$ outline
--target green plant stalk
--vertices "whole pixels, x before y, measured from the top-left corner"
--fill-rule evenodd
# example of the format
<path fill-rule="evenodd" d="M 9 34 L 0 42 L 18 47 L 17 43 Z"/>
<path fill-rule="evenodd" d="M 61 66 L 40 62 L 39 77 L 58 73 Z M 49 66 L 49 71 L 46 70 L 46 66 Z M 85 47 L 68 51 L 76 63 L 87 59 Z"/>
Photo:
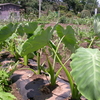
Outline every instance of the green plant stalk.
<path fill-rule="evenodd" d="M 19 57 L 20 57 L 18 53 L 16 51 L 15 54 L 16 62 L 17 62 Z"/>
<path fill-rule="evenodd" d="M 88 47 L 89 49 L 91 47 L 96 37 L 95 35 Z"/>
<path fill-rule="evenodd" d="M 46 54 L 46 59 L 47 58 L 50 70 L 50 74 L 51 78 L 50 77 L 51 83 L 52 87 L 53 86 L 56 84 L 56 80 L 59 74 L 62 69 L 62 68 L 59 69 L 55 75 L 54 68 L 56 60 L 56 55 L 54 56 L 53 65 L 52 67 L 52 63 L 51 65 L 50 61 L 47 55 Z M 55 51 L 57 55 L 57 52 L 62 40 L 64 37 L 64 35 L 61 40 L 60 38 L 60 42 L 58 44 L 57 48 L 53 45 L 52 41 L 50 41 L 48 42 L 52 45 L 51 48 L 52 46 L 55 50 Z M 44 52 L 46 53 L 46 51 Z"/>
<path fill-rule="evenodd" d="M 49 42 L 52 46 L 56 53 L 57 54 L 59 46 L 60 46 L 61 42 L 65 36 L 65 34 L 60 40 L 57 46 L 57 48 L 53 46 L 52 40 L 51 42 L 50 40 Z M 54 68 L 56 60 L 56 56 L 55 54 L 53 64 L 53 68 Z"/>
<path fill-rule="evenodd" d="M 53 87 L 56 83 L 56 80 L 59 74 L 62 69 L 62 66 L 56 73 L 56 75 L 54 71 L 55 66 L 54 68 L 56 60 L 56 55 L 54 56 L 53 65 L 53 67 L 51 64 L 49 60 L 47 55 L 46 55 L 50 69 L 51 80 L 51 84 Z M 63 36 L 60 40 L 57 47 L 54 46 L 52 42 L 53 41 L 49 41 L 50 45 L 50 47 L 54 49 L 56 54 L 57 54 L 59 46 L 60 46 L 61 42 L 65 36 Z"/>
<path fill-rule="evenodd" d="M 80 100 L 81 95 L 77 89 L 77 87 L 74 83 L 74 90 L 76 90 L 74 95 L 73 100 L 75 97 L 76 100 Z"/>
<path fill-rule="evenodd" d="M 56 55 L 57 54 L 59 46 L 60 46 L 61 42 L 65 36 L 63 36 L 60 40 L 57 46 L 57 48 L 54 47 L 53 49 L 55 50 Z M 56 80 L 60 72 L 63 68 L 62 66 L 56 73 L 55 76 L 55 82 L 56 84 Z M 53 68 L 54 68 L 57 56 L 56 58 L 56 56 L 55 54 L 53 64 Z M 51 42 L 50 40 L 51 44 L 53 43 Z M 52 46 L 53 46 L 53 45 L 52 44 Z"/>
<path fill-rule="evenodd" d="M 49 73 L 50 77 L 50 82 L 51 86 L 54 86 L 56 84 L 55 77 L 54 69 L 51 63 L 50 62 L 50 61 L 47 54 L 45 50 L 43 51 L 45 52 L 48 63 L 50 69 L 49 72 L 47 71 L 45 71 Z"/>
<path fill-rule="evenodd" d="M 74 88 L 74 83 L 71 76 L 69 72 L 61 61 L 57 54 L 56 55 L 56 51 L 53 49 L 52 49 L 56 56 L 60 64 L 64 70 L 69 81 L 71 90 L 72 96 L 74 99 L 76 95 L 75 94 L 76 92 Z"/>
<path fill-rule="evenodd" d="M 64 67 L 60 67 L 60 70 L 59 68 L 55 75 L 55 83 L 56 81 L 56 80 L 60 72 L 63 68 Z"/>
<path fill-rule="evenodd" d="M 55 86 L 56 82 L 55 78 L 55 74 L 54 69 L 48 58 L 47 58 L 50 70 L 50 78 L 51 86 Z"/>
<path fill-rule="evenodd" d="M 38 74 L 42 73 L 41 72 L 41 68 L 40 61 L 40 53 L 37 53 L 37 57 L 38 69 Z"/>
<path fill-rule="evenodd" d="M 50 69 L 49 72 L 47 70 L 43 69 L 42 70 L 47 73 L 49 73 L 50 77 L 50 84 L 53 86 L 57 85 L 56 84 L 56 80 L 59 74 L 62 69 L 62 66 L 56 73 L 55 75 L 54 68 L 51 63 L 48 57 L 48 54 L 47 56 L 45 49 L 44 52 L 45 52 L 48 63 Z"/>
<path fill-rule="evenodd" d="M 11 54 L 13 54 L 15 56 L 16 60 L 17 62 L 19 57 L 19 56 L 17 52 L 16 53 L 15 42 L 13 39 L 12 41 L 9 47 L 10 47 Z"/>
<path fill-rule="evenodd" d="M 11 54 L 15 56 L 14 50 L 15 52 L 14 48 L 15 50 L 14 41 L 15 40 L 11 41 L 10 45 L 9 46 L 9 47 Z"/>
<path fill-rule="evenodd" d="M 28 55 L 24 55 L 24 65 L 27 66 L 28 64 Z"/>

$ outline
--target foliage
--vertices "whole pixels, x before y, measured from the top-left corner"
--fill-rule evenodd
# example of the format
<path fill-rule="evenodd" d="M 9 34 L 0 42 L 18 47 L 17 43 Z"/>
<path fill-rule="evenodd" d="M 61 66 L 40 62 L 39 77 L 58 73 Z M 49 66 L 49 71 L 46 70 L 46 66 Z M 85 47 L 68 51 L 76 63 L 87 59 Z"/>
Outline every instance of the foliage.
<path fill-rule="evenodd" d="M 11 22 L 10 24 L 6 25 L 2 27 L 1 26 L 0 33 L 0 42 L 4 41 L 5 40 L 15 32 L 16 26 L 17 25 L 13 25 Z"/>
<path fill-rule="evenodd" d="M 98 4 L 98 1 L 96 0 L 87 0 L 89 1 L 85 0 L 81 0 L 81 3 L 80 0 L 61 0 L 63 1 L 59 0 L 42 0 L 42 9 L 43 11 L 47 11 L 48 12 L 49 10 L 53 11 L 51 10 L 56 11 L 58 11 L 60 9 L 65 11 L 65 13 L 68 9 L 70 11 L 72 9 L 76 15 L 79 11 L 80 12 L 84 9 L 92 11 L 94 11 L 94 8 L 97 8 Z M 24 13 L 30 14 L 31 13 L 38 15 L 38 10 L 39 6 L 38 4 L 38 0 L 19 0 L 21 1 L 17 0 L 1 0 L 0 3 L 9 3 L 7 2 L 12 3 L 14 3 L 20 5 L 21 5 L 21 9 L 24 9 Z"/>
<path fill-rule="evenodd" d="M 67 12 L 66 16 L 69 17 L 73 17 L 75 14 L 73 12 L 69 11 L 70 12 Z"/>
<path fill-rule="evenodd" d="M 49 55 L 53 57 L 53 63 L 51 62 L 47 53 L 46 50 L 44 50 L 48 64 L 48 68 L 43 70 L 45 72 L 49 74 L 50 78 L 50 82 L 51 86 L 55 86 L 56 85 L 56 81 L 59 74 L 62 69 L 62 67 L 58 69 L 58 72 L 57 70 L 55 74 L 55 63 L 58 62 L 59 62 L 57 58 L 56 57 L 56 56 L 53 51 L 54 49 L 55 51 L 59 58 L 60 57 L 61 59 L 61 56 L 58 51 L 58 49 L 61 43 L 62 39 L 61 39 L 58 44 L 57 46 L 51 41 L 49 41 L 49 49 L 48 49 L 51 54 L 51 52 L 54 54 Z"/>
<path fill-rule="evenodd" d="M 72 98 L 74 100 L 79 100 L 81 96 L 82 95 L 78 92 L 77 87 L 74 83 L 74 82 L 71 75 L 65 66 L 65 65 L 69 60 L 70 59 L 69 57 L 65 63 L 63 63 L 58 55 L 56 50 L 57 50 L 58 50 L 58 48 L 60 44 L 58 44 L 58 45 L 57 49 L 56 49 L 52 46 L 52 51 L 54 52 L 55 56 L 58 60 L 58 61 L 61 66 L 61 68 L 57 71 L 56 75 L 59 76 L 57 74 L 61 73 L 59 72 L 62 68 L 64 70 L 67 77 L 69 81 L 72 95 L 71 99 Z M 59 43 L 61 42 L 64 37 L 62 37 L 62 40 L 61 38 Z M 54 82 L 54 81 L 53 80 L 53 82 Z"/>
<path fill-rule="evenodd" d="M 81 14 L 82 13 L 78 12 L 77 17 L 81 18 Z"/>
<path fill-rule="evenodd" d="M 49 21 L 54 21 L 52 20 L 56 21 L 54 20 L 58 18 L 58 13 L 54 11 L 49 11 L 47 18 Z"/>
<path fill-rule="evenodd" d="M 59 13 L 60 13 L 60 17 L 65 16 L 66 16 L 66 12 L 64 10 L 60 10 Z"/>
<path fill-rule="evenodd" d="M 80 0 L 63 0 L 64 3 L 65 1 L 68 5 L 70 11 L 70 9 L 74 10 L 74 13 L 77 14 L 77 13 L 82 11 L 83 10 L 90 10 L 91 11 L 95 9 L 95 7 L 96 9 L 98 5 L 98 1 L 96 0 L 87 0 L 89 1 L 85 0 L 81 0 L 81 3 Z"/>
<path fill-rule="evenodd" d="M 59 23 L 66 23 L 66 18 L 67 17 L 63 16 L 61 18 L 60 16 Z"/>
<path fill-rule="evenodd" d="M 75 36 L 78 36 L 78 39 L 81 35 L 81 38 L 86 37 L 91 37 L 91 40 L 88 40 L 90 44 L 89 47 L 91 47 L 91 43 L 92 44 L 95 38 L 95 34 L 94 31 L 89 31 L 90 33 L 83 32 L 79 30 L 78 31 L 80 32 L 76 33 L 75 33 L 74 29 L 70 26 L 68 26 L 65 28 L 64 28 L 60 25 L 56 25 L 52 28 L 50 27 L 46 27 L 48 28 L 44 29 L 43 25 L 38 25 L 38 23 L 36 22 L 25 22 L 25 23 L 17 25 L 18 24 L 12 25 L 14 24 L 9 24 L 7 27 L 9 26 L 10 28 L 1 27 L 1 30 L 5 30 L 2 32 L 5 32 L 7 34 L 7 32 L 11 35 L 8 35 L 4 38 L 1 40 L 1 42 L 5 40 L 6 44 L 7 42 L 9 47 L 10 45 L 11 50 L 18 53 L 20 56 L 24 57 L 26 62 L 27 62 L 28 58 L 29 53 L 30 54 L 33 56 L 32 54 L 35 53 L 35 54 L 37 53 L 38 70 L 38 74 L 42 73 L 41 72 L 41 70 L 45 72 L 49 73 L 51 85 L 55 85 L 56 84 L 56 80 L 59 74 L 62 69 L 65 71 L 66 75 L 68 78 L 70 85 L 72 94 L 72 98 L 77 100 L 78 99 L 80 98 L 81 94 L 87 98 L 89 98 L 87 99 L 93 98 L 93 100 L 98 99 L 99 95 L 96 99 L 95 95 L 96 95 L 94 92 L 93 97 L 92 97 L 89 91 L 90 90 L 91 92 L 91 88 L 92 86 L 94 87 L 92 91 L 96 91 L 97 95 L 98 95 L 100 91 L 94 88 L 98 88 L 93 84 L 91 84 L 90 86 L 89 84 L 92 80 L 92 83 L 94 83 L 94 81 L 100 79 L 97 77 L 93 76 L 94 78 L 94 80 L 92 78 L 91 80 L 90 79 L 89 75 L 91 75 L 91 71 L 87 69 L 90 68 L 91 68 L 92 72 L 96 73 L 96 70 L 99 74 L 98 70 L 100 69 L 98 68 L 99 62 L 99 54 L 100 52 L 96 49 L 88 49 L 82 48 L 77 49 L 78 47 L 77 43 L 81 41 L 77 41 Z M 59 54 L 58 49 L 62 41 L 63 45 L 73 53 L 71 57 L 72 58 L 72 62 L 71 64 L 72 70 L 71 74 L 70 74 L 66 68 L 65 64 L 67 63 L 70 58 L 69 57 L 65 63 L 64 63 L 60 60 L 62 60 Z M 43 69 L 43 66 L 41 66 L 40 61 L 40 57 L 41 55 L 36 52 L 45 46 L 50 46 L 47 48 L 50 48 L 53 53 L 53 54 L 49 56 L 52 56 L 54 60 L 52 65 L 52 63 L 49 59 L 47 52 L 46 54 L 47 56 L 48 68 L 47 70 Z M 89 18 L 79 19 L 69 18 L 69 19 L 65 17 L 67 21 L 71 22 L 78 25 L 83 24 L 91 24 L 92 18 L 89 21 Z M 60 41 L 57 46 L 51 40 L 54 30 L 56 30 L 55 33 L 57 33 L 58 37 L 56 37 L 60 39 Z M 55 74 L 55 67 L 54 69 L 55 63 L 55 62 L 59 62 L 61 66 L 61 67 Z M 99 30 L 99 22 L 98 17 L 95 17 L 95 24 L 96 30 Z M 82 88 L 80 84 L 78 83 L 82 81 L 82 82 L 86 84 L 82 85 L 85 88 Z M 87 90 L 89 92 L 85 94 L 85 92 L 83 92 Z M 11 31 L 11 26 L 13 30 L 14 29 L 15 30 Z M 81 73 L 82 70 L 83 71 L 84 69 L 84 73 Z M 99 34 L 99 31 L 95 33 Z M 88 84 L 85 83 L 87 80 Z M 36 73 L 34 70 L 32 71 L 35 73 Z M 80 77 L 81 79 L 81 81 L 79 81 Z M 85 78 L 83 77 L 81 76 L 85 76 Z M 54 16 L 57 15 L 56 13 Z M 78 72 L 76 71 L 80 71 L 81 72 Z M 98 85 L 98 83 L 95 83 L 96 84 Z M 97 74 L 96 74 L 97 76 L 99 75 Z M 89 58 L 89 63 L 88 61 Z M 84 59 L 84 64 L 83 62 Z M 89 65 L 91 64 L 92 66 Z M 89 87 L 88 89 L 86 88 Z M 97 61 L 97 65 L 96 63 Z M 73 80 L 74 78 L 74 82 Z"/>
<path fill-rule="evenodd" d="M 97 49 L 84 48 L 81 48 L 77 49 L 76 53 L 71 56 L 72 59 L 71 66 L 72 69 L 71 74 L 72 75 L 76 85 L 77 85 L 77 87 L 80 93 L 85 97 L 90 100 L 98 100 L 100 99 L 99 92 L 100 94 L 99 83 L 100 68 L 99 64 L 100 66 L 100 51 Z"/>
<path fill-rule="evenodd" d="M 10 79 L 9 81 L 10 74 L 8 73 L 4 70 L 0 70 L 0 99 L 4 100 L 8 99 L 6 100 L 14 100 L 15 98 L 15 96 L 10 93 L 6 93 L 9 91 L 11 91 L 11 88 L 9 86 L 11 83 Z"/>
<path fill-rule="evenodd" d="M 42 15 L 39 19 L 37 19 L 37 21 L 39 24 L 48 24 L 48 23 L 51 23 L 49 22 L 51 20 L 51 18 L 48 18 L 48 16 L 44 16 Z M 52 18 L 53 19 L 53 18 Z"/>
<path fill-rule="evenodd" d="M 11 88 L 7 86 L 9 86 L 9 81 L 10 83 L 9 79 L 9 75 L 6 71 L 2 70 L 0 70 L 0 85 L 2 86 L 0 86 L 3 90 L 4 91 L 9 91 L 10 89 Z"/>
<path fill-rule="evenodd" d="M 27 40 L 20 46 L 19 47 L 18 51 L 20 55 L 22 55 L 23 56 L 35 51 L 43 47 L 48 44 L 48 42 L 51 37 L 51 32 L 50 34 L 51 27 L 49 27 L 45 30 L 42 30 L 40 26 L 39 26 L 38 30 L 35 31 L 33 36 L 32 36 Z"/>
<path fill-rule="evenodd" d="M 45 52 L 48 64 L 48 68 L 43 70 L 45 72 L 49 74 L 50 78 L 50 82 L 51 86 L 55 86 L 56 85 L 56 81 L 59 74 L 62 69 L 62 66 L 55 74 L 55 65 L 56 59 L 56 55 L 54 55 L 53 59 L 54 57 L 53 64 L 50 62 L 48 55 L 46 52 L 47 51 L 43 51 Z M 54 44 L 53 45 L 51 41 L 50 44 L 51 48 L 55 45 Z M 55 49 L 57 53 L 57 48 L 55 48 Z M 53 49 L 51 49 L 51 50 L 52 50 Z"/>
<path fill-rule="evenodd" d="M 68 11 L 68 6 L 63 4 L 59 6 L 59 9 L 65 11 L 65 12 Z"/>
<path fill-rule="evenodd" d="M 65 30 L 62 26 L 58 25 L 56 28 L 57 33 L 60 38 L 60 39 L 64 36 L 63 40 L 62 41 L 69 50 L 71 50 L 71 52 L 74 52 L 76 48 L 76 40 L 74 34 L 75 33 L 73 28 L 71 26 L 67 26 Z"/>
<path fill-rule="evenodd" d="M 91 14 L 89 10 L 83 10 L 81 13 L 81 17 L 83 18 L 87 17 L 91 17 Z"/>
<path fill-rule="evenodd" d="M 26 31 L 27 36 L 29 32 L 31 35 L 29 38 L 19 45 L 17 46 L 16 50 L 18 53 L 20 55 L 24 57 L 25 62 L 27 62 L 28 58 L 27 59 L 28 54 L 36 51 L 40 49 L 46 45 L 48 45 L 49 41 L 51 38 L 52 34 L 54 30 L 54 27 L 53 29 L 50 27 L 48 27 L 48 28 L 44 30 L 43 27 L 43 25 L 41 25 L 37 26 L 38 25 L 33 23 L 35 22 L 31 22 L 34 24 L 30 24 L 30 26 L 29 25 L 28 23 L 26 28 L 26 26 L 20 27 L 22 29 L 18 29 L 22 31 L 23 28 L 24 30 L 24 34 Z M 33 28 L 31 31 L 30 28 L 31 27 L 35 27 L 36 25 L 36 27 L 35 29 Z M 27 65 L 27 64 L 28 63 L 24 64 Z"/>
<path fill-rule="evenodd" d="M 7 92 L 0 91 L 0 99 L 3 100 L 12 100 L 16 99 L 15 96 L 10 93 L 5 93 Z"/>

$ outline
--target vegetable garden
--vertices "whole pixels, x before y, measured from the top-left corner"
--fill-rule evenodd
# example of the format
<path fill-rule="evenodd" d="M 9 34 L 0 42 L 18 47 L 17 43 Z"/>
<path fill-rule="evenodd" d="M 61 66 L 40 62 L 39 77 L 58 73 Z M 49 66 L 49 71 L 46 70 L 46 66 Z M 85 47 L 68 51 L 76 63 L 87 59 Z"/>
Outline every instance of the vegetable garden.
<path fill-rule="evenodd" d="M 84 20 L 85 26 L 84 30 L 80 28 L 81 25 L 77 22 L 79 21 L 73 21 L 76 23 L 72 24 L 68 24 L 64 27 L 60 24 L 58 23 L 54 24 L 56 25 L 44 27 L 47 25 L 43 24 L 39 24 L 38 22 L 30 22 L 14 23 L 10 23 L 6 25 L 2 25 L 2 27 L 0 27 L 0 48 L 1 52 L 0 55 L 1 59 L 0 76 L 0 100 L 16 100 L 17 98 L 9 92 L 10 91 L 10 86 L 12 83 L 10 79 L 14 72 L 24 70 L 30 70 L 36 75 L 42 75 L 42 74 L 46 75 L 50 78 L 49 83 L 50 86 L 53 87 L 57 86 L 57 79 L 60 75 L 61 73 L 65 73 L 66 77 L 66 79 L 64 75 L 65 80 L 67 80 L 70 85 L 71 95 L 68 96 L 70 96 L 70 100 L 80 100 L 82 95 L 83 96 L 89 100 L 100 100 L 100 94 L 99 96 L 100 91 L 99 87 L 100 79 L 99 81 L 100 69 L 100 58 L 99 53 L 100 55 L 99 47 L 100 37 L 99 32 L 100 34 L 99 26 L 100 28 L 99 22 L 100 24 L 100 15 L 98 15 L 93 18 L 92 22 L 88 20 Z M 8 64 L 6 68 L 2 66 L 4 66 L 2 62 L 3 55 L 4 57 L 6 53 L 13 55 L 14 61 Z M 35 59 L 37 64 L 37 70 L 35 70 L 31 68 L 24 67 L 29 65 L 29 59 Z M 22 68 L 18 68 L 19 64 L 20 65 L 24 66 Z M 29 99 L 32 100 L 34 99 Z"/>

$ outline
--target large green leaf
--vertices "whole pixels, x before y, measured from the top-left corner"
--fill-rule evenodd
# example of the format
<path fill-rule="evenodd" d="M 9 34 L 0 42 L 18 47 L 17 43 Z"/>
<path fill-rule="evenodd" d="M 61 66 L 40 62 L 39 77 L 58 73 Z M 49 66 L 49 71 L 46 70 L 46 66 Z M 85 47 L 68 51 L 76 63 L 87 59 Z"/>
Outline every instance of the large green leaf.
<path fill-rule="evenodd" d="M 81 94 L 89 100 L 100 100 L 100 51 L 98 49 L 84 48 L 81 48 L 77 49 L 77 50 L 75 54 L 72 54 L 71 59 L 72 57 L 71 68 L 72 68 L 71 75 L 72 75 L 75 82 L 77 86 L 77 87 Z"/>
<path fill-rule="evenodd" d="M 28 22 L 30 23 L 26 23 L 23 28 L 25 33 L 29 34 L 33 34 L 33 33 L 36 29 L 38 25 L 38 23 L 36 22 Z"/>
<path fill-rule="evenodd" d="M 35 51 L 43 47 L 48 44 L 49 40 L 50 40 L 52 35 L 51 31 L 51 27 L 49 27 L 45 30 L 41 29 L 43 30 L 38 29 L 41 31 L 37 31 L 37 30 L 35 31 L 39 33 L 37 34 L 35 34 L 32 36 L 22 44 L 19 48 L 19 50 L 18 50 L 20 55 L 23 56 Z"/>
<path fill-rule="evenodd" d="M 68 49 L 70 49 L 73 53 L 75 51 L 76 41 L 74 34 L 75 33 L 73 28 L 71 26 L 67 26 L 65 30 L 61 25 L 58 25 L 56 28 L 58 36 L 61 38 L 64 36 L 65 36 L 63 40 L 62 41 Z"/>
<path fill-rule="evenodd" d="M 28 37 L 28 38 L 32 36 L 34 32 L 37 28 L 38 27 L 38 23 L 36 22 L 30 22 L 23 25 L 21 22 L 18 26 L 17 29 L 17 31 L 16 32 L 20 35 L 22 36 L 26 33 Z"/>
<path fill-rule="evenodd" d="M 15 30 L 17 26 L 17 24 L 14 25 L 11 23 L 5 26 L 0 29 L 0 42 L 4 41 L 5 40 L 14 33 Z"/>
<path fill-rule="evenodd" d="M 24 31 L 22 23 L 20 23 L 17 28 L 17 31 L 16 31 L 19 35 L 23 36 L 24 35 Z"/>

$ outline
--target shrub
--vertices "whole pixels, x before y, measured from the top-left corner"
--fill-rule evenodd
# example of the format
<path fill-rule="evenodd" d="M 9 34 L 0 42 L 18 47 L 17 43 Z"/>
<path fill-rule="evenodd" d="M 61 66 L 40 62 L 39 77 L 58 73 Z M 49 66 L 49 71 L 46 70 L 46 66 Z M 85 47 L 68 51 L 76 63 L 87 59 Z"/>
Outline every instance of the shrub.
<path fill-rule="evenodd" d="M 81 17 L 81 13 L 79 12 L 77 15 L 77 17 L 81 18 L 79 17 Z"/>
<path fill-rule="evenodd" d="M 67 17 L 63 16 L 59 19 L 59 23 L 66 23 L 66 18 Z"/>
<path fill-rule="evenodd" d="M 73 17 L 75 14 L 73 12 L 69 11 L 66 15 L 68 17 Z"/>
<path fill-rule="evenodd" d="M 66 12 L 64 10 L 60 10 L 60 16 L 62 16 L 66 15 Z"/>
<path fill-rule="evenodd" d="M 89 10 L 83 10 L 81 13 L 81 17 L 83 18 L 87 17 L 91 17 L 91 14 Z"/>

